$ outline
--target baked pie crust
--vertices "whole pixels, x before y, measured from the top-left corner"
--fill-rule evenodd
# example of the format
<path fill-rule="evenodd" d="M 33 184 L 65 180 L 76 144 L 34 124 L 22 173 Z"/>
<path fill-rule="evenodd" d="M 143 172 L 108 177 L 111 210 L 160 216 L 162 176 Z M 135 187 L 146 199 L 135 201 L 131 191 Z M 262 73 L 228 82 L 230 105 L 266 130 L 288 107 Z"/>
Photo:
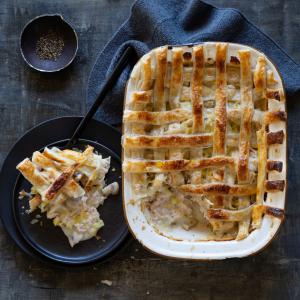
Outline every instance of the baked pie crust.
<path fill-rule="evenodd" d="M 179 239 L 174 233 L 178 227 L 197 232 L 200 223 L 206 225 L 200 231 L 206 230 L 207 234 L 200 239 L 213 240 L 244 240 L 251 232 L 260 228 L 264 217 L 278 218 L 282 220 L 284 216 L 284 205 L 278 199 L 284 199 L 286 186 L 286 119 L 285 96 L 281 79 L 268 58 L 263 54 L 247 46 L 227 43 L 205 43 L 200 45 L 176 47 L 166 46 L 157 48 L 144 55 L 135 66 L 128 82 L 125 100 L 123 122 L 123 166 L 125 190 L 130 187 L 130 201 L 125 199 L 125 207 L 134 203 L 140 207 L 149 223 L 156 231 L 171 239 Z"/>

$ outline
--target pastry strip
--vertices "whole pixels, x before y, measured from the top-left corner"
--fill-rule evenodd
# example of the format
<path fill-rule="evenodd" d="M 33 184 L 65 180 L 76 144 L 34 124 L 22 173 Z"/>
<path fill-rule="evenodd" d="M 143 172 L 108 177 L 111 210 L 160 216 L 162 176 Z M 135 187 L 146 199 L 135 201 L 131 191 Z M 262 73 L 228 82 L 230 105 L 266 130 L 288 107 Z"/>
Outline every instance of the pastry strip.
<path fill-rule="evenodd" d="M 181 122 L 186 120 L 190 118 L 192 116 L 191 115 L 190 111 L 183 109 L 178 109 L 180 108 L 168 111 L 157 112 L 141 111 L 126 111 L 124 112 L 124 116 L 123 118 L 124 122 L 131 123 L 133 122 L 154 125 L 165 125 L 170 123 Z"/>
<path fill-rule="evenodd" d="M 276 132 L 271 132 L 267 134 L 267 143 L 268 145 L 277 144 L 282 144 L 284 139 L 284 132 L 285 131 L 281 130 Z"/>
<path fill-rule="evenodd" d="M 283 180 L 273 180 L 275 181 L 267 180 L 269 181 L 265 181 L 265 186 L 266 190 L 270 192 L 283 191 L 285 187 L 285 181 Z"/>
<path fill-rule="evenodd" d="M 265 111 L 266 110 L 268 105 L 266 95 L 266 61 L 264 56 L 259 56 L 257 60 L 256 67 L 254 71 L 253 78 L 254 88 L 254 92 L 255 100 L 261 100 L 262 102 L 261 108 Z"/>
<path fill-rule="evenodd" d="M 202 96 L 202 92 L 204 72 L 204 53 L 203 46 L 194 46 L 193 49 L 193 68 L 191 80 L 191 98 L 193 118 L 192 129 L 192 133 L 195 134 L 203 132 L 204 128 L 203 105 Z M 190 174 L 190 180 L 192 184 L 200 184 L 202 180 L 202 172 L 196 170 Z M 203 156 L 203 152 L 201 148 L 197 148 L 193 149 L 190 149 L 190 155 L 191 159 L 199 158 Z"/>
<path fill-rule="evenodd" d="M 226 165 L 230 166 L 234 166 L 234 159 L 230 157 L 223 157 L 218 157 L 209 158 L 186 160 L 182 159 L 178 160 L 166 160 L 162 161 L 152 160 L 126 160 L 123 165 L 124 172 L 133 173 L 154 173 L 176 171 L 187 171 L 198 170 L 206 168 L 219 168 Z"/>
<path fill-rule="evenodd" d="M 213 138 L 213 155 L 225 155 L 225 144 L 227 125 L 227 79 L 226 68 L 227 50 L 228 46 L 227 44 L 217 43 L 216 46 L 216 88 L 215 99 L 216 103 L 214 113 L 215 111 L 215 118 Z M 223 168 L 213 172 L 213 178 L 217 181 L 223 181 L 225 169 Z M 219 207 L 223 206 L 224 198 L 219 196 L 214 199 L 215 204 Z"/>
<path fill-rule="evenodd" d="M 271 123 L 281 121 L 285 122 L 287 119 L 287 117 L 286 112 L 278 110 L 277 111 L 267 112 L 265 113 L 264 118 L 264 122 L 266 125 Z"/>
<path fill-rule="evenodd" d="M 38 191 L 40 193 L 46 189 L 48 188 L 49 184 L 48 180 L 46 180 L 36 166 L 27 158 L 20 162 L 16 167 L 22 174 Z"/>
<path fill-rule="evenodd" d="M 61 173 L 50 186 L 47 190 L 45 194 L 45 198 L 49 201 L 54 199 L 70 179 L 73 175 L 78 165 L 74 165 L 67 170 Z"/>
<path fill-rule="evenodd" d="M 173 109 L 178 108 L 181 94 L 182 81 L 183 67 L 183 50 L 180 48 L 175 48 L 171 50 L 172 56 L 172 63 L 171 61 L 172 67 L 171 74 L 170 87 L 169 100 L 170 108 Z"/>
<path fill-rule="evenodd" d="M 276 161 L 268 160 L 267 163 L 267 170 L 269 171 L 273 171 L 282 172 L 283 166 L 283 162 L 281 161 Z"/>
<path fill-rule="evenodd" d="M 257 131 L 258 157 L 258 167 L 257 182 L 256 203 L 258 205 L 262 205 L 264 200 L 265 184 L 264 186 L 266 175 L 266 171 L 267 153 L 266 136 L 266 132 L 264 126 L 258 131 Z M 261 222 L 262 214 L 259 214 L 259 211 L 255 210 L 255 212 L 252 216 L 252 225 L 254 228 L 258 228 L 261 226 Z"/>
<path fill-rule="evenodd" d="M 151 60 L 151 56 L 149 55 L 144 59 L 142 61 L 142 66 L 141 71 L 142 79 L 141 90 L 143 91 L 147 91 L 151 90 L 152 86 L 152 73 Z"/>
<path fill-rule="evenodd" d="M 187 120 L 191 118 L 191 114 L 190 110 L 178 108 L 173 110 L 159 112 L 141 111 L 137 111 L 125 110 L 123 119 L 125 123 L 140 123 L 152 125 L 164 125 L 177 122 L 181 122 Z M 255 109 L 253 115 L 252 122 L 262 124 L 263 121 L 266 125 L 275 122 L 282 121 L 286 121 L 286 112 L 278 110 L 271 112 L 266 112 L 264 113 L 259 110 Z M 238 123 L 240 122 L 241 115 L 241 111 L 238 109 L 228 109 L 227 114 L 228 120 Z M 198 128 L 193 128 L 193 133 L 200 132 Z"/>
<path fill-rule="evenodd" d="M 181 91 L 183 72 L 183 50 L 180 48 L 174 48 L 171 52 L 172 56 L 171 65 L 171 77 L 170 82 L 169 103 L 170 109 L 175 109 L 179 107 L 179 103 L 181 96 Z M 180 172 L 173 172 L 169 174 L 170 185 L 176 186 L 184 184 L 184 175 Z M 174 159 L 181 160 L 183 156 L 181 149 L 177 148 L 169 149 L 169 155 L 170 159 Z"/>
<path fill-rule="evenodd" d="M 125 136 L 123 140 L 123 146 L 128 149 L 131 148 L 167 148 L 171 147 L 178 148 L 186 148 L 193 147 L 210 146 L 212 143 L 212 134 L 204 134 L 202 135 L 181 135 L 159 136 L 150 136 L 146 135 L 142 136 Z"/>
<path fill-rule="evenodd" d="M 204 59 L 203 46 L 197 46 L 193 48 L 193 70 L 191 82 L 191 100 L 192 104 L 193 122 L 193 133 L 198 133 L 203 131 L 203 111 L 202 92 L 204 68 Z"/>
<path fill-rule="evenodd" d="M 214 209 L 208 209 L 208 217 L 214 219 L 218 219 L 224 221 L 236 221 L 240 222 L 244 220 L 245 218 L 249 218 L 252 211 L 252 215 L 255 215 L 257 211 L 260 211 L 260 213 L 266 213 L 266 214 L 282 220 L 284 217 L 284 210 L 264 205 L 253 205 L 246 208 L 239 210 Z"/>
<path fill-rule="evenodd" d="M 251 65 L 250 60 L 250 50 L 244 50 L 239 52 L 239 56 L 241 65 L 241 108 L 242 112 L 241 121 L 240 131 L 239 154 L 239 159 L 237 171 L 238 183 L 249 183 L 249 153 L 250 149 L 251 127 L 251 123 L 253 112 L 252 87 Z"/>
<path fill-rule="evenodd" d="M 215 122 L 213 140 L 213 151 L 214 155 L 224 155 L 225 151 L 225 140 L 227 119 L 226 104 L 226 62 L 227 48 L 227 44 L 222 44 L 218 43 L 216 46 L 216 92 L 215 96 L 216 100 L 215 115 Z"/>
<path fill-rule="evenodd" d="M 266 97 L 269 99 L 274 99 L 278 101 L 282 101 L 286 100 L 284 98 L 284 94 L 282 90 L 279 90 L 267 89 L 266 93 Z"/>
<path fill-rule="evenodd" d="M 209 147 L 213 145 L 213 134 L 205 134 L 198 135 L 169 135 L 163 136 L 155 135 L 151 136 L 147 135 L 127 136 L 123 137 L 123 147 L 127 149 L 138 148 L 167 148 L 171 147 L 178 148 L 186 148 L 205 147 Z M 227 146 L 236 146 L 239 140 L 239 135 L 235 134 L 228 134 L 227 139 Z"/>
<path fill-rule="evenodd" d="M 130 103 L 133 107 L 139 104 L 145 104 L 143 105 L 150 103 L 152 99 L 152 90 L 148 90 L 150 91 L 136 91 L 132 93 Z"/>
<path fill-rule="evenodd" d="M 145 110 L 146 106 L 152 102 L 152 90 L 148 90 L 152 87 L 152 81 L 151 56 L 149 55 L 146 59 L 142 61 L 141 79 L 142 81 L 141 87 L 142 91 L 132 92 L 132 98 L 135 95 L 145 95 L 145 101 L 132 101 L 132 110 Z M 135 191 L 135 193 L 140 194 L 144 194 L 147 179 L 146 174 L 132 174 L 131 178 Z M 131 123 L 131 132 L 135 134 L 145 134 L 145 124 L 137 123 Z M 132 158 L 143 158 L 144 154 L 144 149 L 133 149 L 129 152 Z"/>
<path fill-rule="evenodd" d="M 212 184 L 193 185 L 189 184 L 180 186 L 179 190 L 186 193 L 195 194 L 211 195 L 215 196 L 219 195 L 238 196 L 247 196 L 256 194 L 256 185 L 252 184 L 246 185 L 229 185 L 221 183 L 210 183 Z"/>
<path fill-rule="evenodd" d="M 156 50 L 155 49 L 156 67 L 156 75 L 155 88 L 154 107 L 154 111 L 160 111 L 165 110 L 165 105 L 166 105 L 164 97 L 165 84 L 165 80 L 167 68 L 167 51 L 168 51 L 167 47 L 162 47 Z"/>

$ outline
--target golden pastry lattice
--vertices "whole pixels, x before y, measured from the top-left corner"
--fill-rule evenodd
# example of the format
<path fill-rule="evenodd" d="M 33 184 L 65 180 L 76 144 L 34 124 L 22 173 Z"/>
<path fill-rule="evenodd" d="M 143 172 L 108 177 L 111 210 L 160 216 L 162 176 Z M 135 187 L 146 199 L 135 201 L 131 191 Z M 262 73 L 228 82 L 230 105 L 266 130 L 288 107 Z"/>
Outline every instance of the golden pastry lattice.
<path fill-rule="evenodd" d="M 236 55 L 230 55 L 229 51 L 230 43 L 214 43 L 214 56 L 209 56 L 205 44 L 191 47 L 160 47 L 145 55 L 135 67 L 130 78 L 130 91 L 125 99 L 123 144 L 124 150 L 124 158 L 123 169 L 126 174 L 130 174 L 132 187 L 137 197 L 143 198 L 155 186 L 158 193 L 163 186 L 173 192 L 182 194 L 186 197 L 206 200 L 205 216 L 215 231 L 224 231 L 230 227 L 237 226 L 236 239 L 244 239 L 252 229 L 260 227 L 263 214 L 283 218 L 283 210 L 263 204 L 266 194 L 285 190 L 285 180 L 268 180 L 268 172 L 282 172 L 284 162 L 279 160 L 275 161 L 268 159 L 268 148 L 272 145 L 285 143 L 285 130 L 271 131 L 269 124 L 286 121 L 286 112 L 281 108 L 269 110 L 270 103 L 285 103 L 284 92 L 268 66 L 264 55 L 253 55 L 251 48 L 238 50 Z"/>

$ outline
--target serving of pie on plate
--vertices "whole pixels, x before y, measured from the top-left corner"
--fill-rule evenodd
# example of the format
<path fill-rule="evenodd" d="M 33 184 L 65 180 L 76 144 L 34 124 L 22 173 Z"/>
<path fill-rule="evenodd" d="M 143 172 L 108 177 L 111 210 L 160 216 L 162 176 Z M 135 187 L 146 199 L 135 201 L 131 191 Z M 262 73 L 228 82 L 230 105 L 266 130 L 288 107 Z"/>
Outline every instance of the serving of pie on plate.
<path fill-rule="evenodd" d="M 286 120 L 285 95 L 281 78 L 272 62 L 262 53 L 250 47 L 238 44 L 208 42 L 192 46 L 165 46 L 157 48 L 144 55 L 135 66 L 128 81 L 125 98 L 123 124 L 123 141 L 124 202 L 125 214 L 131 231 L 142 244 L 153 252 L 171 257 L 201 259 L 220 259 L 228 257 L 241 257 L 257 252 L 269 243 L 279 228 L 284 216 L 286 181 Z"/>
<path fill-rule="evenodd" d="M 38 208 L 46 215 L 48 219 L 53 219 L 53 224 L 60 227 L 67 237 L 71 247 L 80 242 L 96 236 L 98 230 L 105 225 L 97 209 L 109 195 L 118 193 L 118 183 L 114 182 L 106 185 L 105 181 L 105 177 L 109 170 L 110 166 L 110 157 L 103 158 L 101 154 L 94 152 L 93 146 L 87 146 L 84 151 L 67 149 L 61 150 L 55 147 L 49 148 L 46 147 L 43 152 L 37 151 L 34 152 L 31 159 L 26 158 L 17 165 L 17 168 L 22 174 L 32 185 L 30 193 L 21 192 L 20 197 L 22 201 L 23 196 L 28 195 L 30 208 L 29 214 Z"/>

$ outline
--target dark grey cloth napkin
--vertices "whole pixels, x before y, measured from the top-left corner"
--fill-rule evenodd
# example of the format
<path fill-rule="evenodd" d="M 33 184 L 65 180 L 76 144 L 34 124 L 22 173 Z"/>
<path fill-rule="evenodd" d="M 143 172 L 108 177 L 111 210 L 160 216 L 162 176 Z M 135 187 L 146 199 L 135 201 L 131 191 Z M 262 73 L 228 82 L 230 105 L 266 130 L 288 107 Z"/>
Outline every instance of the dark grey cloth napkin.
<path fill-rule="evenodd" d="M 288 99 L 300 90 L 300 66 L 291 58 L 272 40 L 251 23 L 237 10 L 229 8 L 225 9 L 217 8 L 198 0 L 181 1 L 173 0 L 138 0 L 132 7 L 131 15 L 128 19 L 115 34 L 99 55 L 94 66 L 89 79 L 87 94 L 87 102 L 89 106 L 95 99 L 103 81 L 107 74 L 115 64 L 116 60 L 122 53 L 126 44 L 131 44 L 136 50 L 139 57 L 153 48 L 167 44 L 176 44 L 209 41 L 226 41 L 247 44 L 260 50 L 270 57 L 278 67 L 285 83 Z M 121 75 L 115 87 L 106 98 L 102 106 L 97 113 L 95 117 L 111 124 L 120 124 L 122 117 L 123 100 L 125 84 L 131 69 L 129 65 Z"/>

